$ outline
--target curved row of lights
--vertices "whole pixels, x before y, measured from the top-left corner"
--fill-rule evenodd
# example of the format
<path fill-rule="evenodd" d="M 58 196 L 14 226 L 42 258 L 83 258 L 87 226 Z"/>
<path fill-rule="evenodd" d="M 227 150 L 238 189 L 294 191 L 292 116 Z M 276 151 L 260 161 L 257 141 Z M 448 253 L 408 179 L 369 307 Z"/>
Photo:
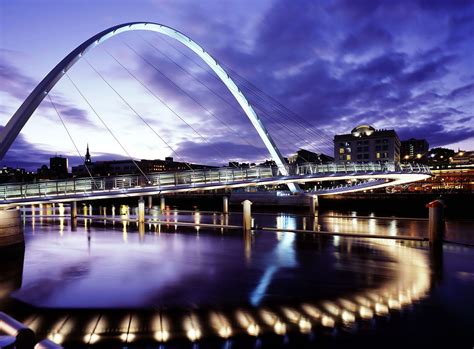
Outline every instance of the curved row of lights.
<path fill-rule="evenodd" d="M 181 326 L 174 326 L 167 313 L 161 312 L 152 319 L 150 335 L 158 342 L 163 343 L 175 338 L 186 337 L 193 343 L 203 338 L 204 327 L 211 327 L 214 335 L 227 340 L 237 334 L 245 333 L 250 336 L 257 337 L 269 332 L 281 335 L 296 329 L 303 334 L 308 334 L 317 326 L 329 328 L 354 326 L 358 321 L 367 321 L 377 317 L 389 315 L 393 311 L 399 311 L 424 297 L 430 287 L 430 270 L 427 257 L 421 250 L 401 245 L 395 241 L 374 239 L 374 245 L 395 262 L 396 277 L 378 288 L 355 294 L 348 297 L 314 303 L 308 302 L 295 306 L 283 305 L 276 307 L 237 309 L 229 316 L 219 311 L 210 311 L 206 320 L 192 311 L 181 319 Z M 87 332 L 81 340 L 87 344 L 94 344 L 103 339 L 119 338 L 122 342 L 129 343 L 139 339 L 141 334 L 135 321 L 130 314 L 124 321 L 122 327 L 113 334 L 105 331 L 107 324 L 106 317 L 98 316 L 85 327 Z M 49 331 L 48 338 L 58 344 L 76 339 L 69 336 L 74 326 L 74 318 L 66 317 L 56 322 Z M 26 322 L 35 331 L 40 328 L 41 318 L 37 317 Z"/>

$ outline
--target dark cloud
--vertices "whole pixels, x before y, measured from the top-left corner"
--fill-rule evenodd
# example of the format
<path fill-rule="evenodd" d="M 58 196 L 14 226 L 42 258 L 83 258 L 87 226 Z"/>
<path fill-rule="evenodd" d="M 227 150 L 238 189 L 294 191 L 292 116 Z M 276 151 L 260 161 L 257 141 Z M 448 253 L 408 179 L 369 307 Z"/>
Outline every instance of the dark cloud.
<path fill-rule="evenodd" d="M 427 138 L 432 145 L 442 146 L 465 141 L 473 137 L 472 97 L 474 93 L 474 75 L 471 70 L 474 56 L 474 3 L 470 1 L 353 0 L 313 1 L 270 0 L 249 12 L 250 2 L 227 3 L 174 1 L 169 3 L 163 18 L 201 44 L 220 63 L 236 72 L 231 74 L 285 153 L 307 144 L 315 144 L 320 149 L 332 153 L 328 146 L 334 133 L 347 132 L 361 122 L 373 123 L 375 127 L 395 128 L 402 138 Z M 226 88 L 194 54 L 175 41 L 158 39 L 156 33 L 144 33 L 145 37 L 160 49 L 152 47 L 137 36 L 125 38 L 153 67 L 122 45 L 121 61 L 135 67 L 134 71 L 157 94 L 215 145 L 201 143 L 193 139 L 179 144 L 179 153 L 192 162 L 218 161 L 215 147 L 231 159 L 253 159 L 265 152 L 250 123 Z M 13 66 L 3 65 L 0 69 L 0 78 L 7 80 L 8 92 L 19 98 L 25 88 L 31 89 L 34 84 Z M 64 100 L 58 100 L 62 114 L 73 123 L 81 123 L 88 113 Z M 289 112 L 274 104 L 272 98 L 297 113 L 302 122 L 298 123 Z M 119 74 L 117 69 L 117 79 L 130 79 L 123 71 Z M 180 125 L 175 132 L 180 133 L 186 125 Z M 222 123 L 209 114 L 209 110 L 220 119 Z M 251 148 L 242 138 L 255 145 Z M 150 120 L 156 115 L 145 115 Z"/>
<path fill-rule="evenodd" d="M 346 52 L 353 54 L 358 54 L 362 53 L 367 50 L 372 48 L 383 49 L 390 47 L 393 41 L 393 38 L 391 34 L 382 28 L 374 25 L 370 23 L 357 32 L 349 34 L 346 38 L 342 43 L 341 48 Z"/>

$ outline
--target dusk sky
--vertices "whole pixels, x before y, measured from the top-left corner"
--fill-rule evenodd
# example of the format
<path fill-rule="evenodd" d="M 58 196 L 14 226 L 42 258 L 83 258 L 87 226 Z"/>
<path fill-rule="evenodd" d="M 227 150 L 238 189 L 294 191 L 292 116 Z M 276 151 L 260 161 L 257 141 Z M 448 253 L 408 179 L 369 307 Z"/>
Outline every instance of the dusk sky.
<path fill-rule="evenodd" d="M 21 0 L 0 0 L 0 124 L 5 124 L 33 89 L 54 66 L 79 44 L 106 28 L 125 22 L 142 21 L 161 23 L 179 30 L 197 42 L 219 62 L 228 67 L 296 114 L 314 128 L 306 131 L 284 115 L 257 105 L 264 103 L 256 94 L 248 97 L 284 154 L 288 155 L 300 147 L 332 155 L 332 137 L 337 133 L 347 133 L 358 124 L 368 123 L 377 128 L 395 129 L 402 140 L 413 137 L 427 139 L 431 147 L 443 146 L 455 149 L 474 150 L 474 1 L 437 0 L 383 1 L 246 0 L 230 1 L 139 0 L 135 1 Z M 129 32 L 114 37 L 92 50 L 71 69 L 69 75 L 130 154 L 136 159 L 154 159 L 169 156 L 194 162 L 222 164 L 229 160 L 260 161 L 270 157 L 249 121 L 225 88 L 190 50 L 158 33 L 144 32 Z M 52 155 L 58 154 L 70 157 L 70 165 L 80 163 L 80 157 L 47 97 L 31 118 L 1 164 L 35 169 Z M 65 76 L 50 93 L 78 148 L 84 154 L 88 143 L 94 159 L 128 158 L 126 154 Z M 93 66 L 163 139 L 156 136 L 94 71 L 89 64 Z"/>

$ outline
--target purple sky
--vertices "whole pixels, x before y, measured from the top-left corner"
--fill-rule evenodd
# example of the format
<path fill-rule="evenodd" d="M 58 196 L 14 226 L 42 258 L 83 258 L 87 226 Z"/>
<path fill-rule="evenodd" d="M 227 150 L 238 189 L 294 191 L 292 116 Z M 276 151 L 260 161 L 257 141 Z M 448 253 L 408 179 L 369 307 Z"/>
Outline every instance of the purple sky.
<path fill-rule="evenodd" d="M 39 81 L 70 51 L 94 34 L 116 24 L 133 21 L 149 21 L 169 25 L 191 37 L 215 58 L 309 122 L 313 128 L 308 130 L 296 125 L 287 115 L 262 106 L 261 96 L 248 95 L 285 156 L 301 147 L 333 154 L 330 145 L 333 134 L 349 132 L 356 124 L 369 123 L 378 128 L 395 128 L 403 140 L 411 137 L 426 138 L 432 146 L 444 146 L 474 150 L 474 2 L 449 0 L 371 1 L 288 1 L 284 0 L 230 1 L 139 0 L 135 1 L 17 0 L 0 2 L 0 123 L 4 125 Z M 251 124 L 226 90 L 188 49 L 155 33 L 130 32 L 113 38 L 89 53 L 86 58 L 149 124 L 161 139 L 134 114 L 83 59 L 69 72 L 72 78 L 131 156 L 138 158 L 162 158 L 169 156 L 195 162 L 224 163 L 228 160 L 257 161 L 270 158 Z M 45 99 L 23 130 L 1 165 L 35 168 L 55 154 L 67 155 L 73 164 L 80 162 L 77 152 L 49 101 Z M 128 157 L 67 79 L 63 78 L 50 93 L 81 153 L 89 142 L 94 159 L 123 158 Z M 138 80 L 134 79 L 113 57 L 120 61 Z M 145 90 L 139 81 L 145 83 L 152 92 Z M 169 110 L 174 110 L 186 123 Z"/>

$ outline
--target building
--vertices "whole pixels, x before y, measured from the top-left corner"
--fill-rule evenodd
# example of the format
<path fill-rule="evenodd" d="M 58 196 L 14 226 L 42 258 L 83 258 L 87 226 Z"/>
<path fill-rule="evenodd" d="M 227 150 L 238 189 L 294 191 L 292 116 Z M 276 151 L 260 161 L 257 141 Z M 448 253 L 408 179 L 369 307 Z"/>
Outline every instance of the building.
<path fill-rule="evenodd" d="M 429 150 L 429 146 L 428 142 L 424 139 L 420 139 L 410 138 L 409 140 L 401 141 L 401 160 L 407 162 L 422 162 L 422 163 L 426 162 L 427 157 L 426 157 Z"/>
<path fill-rule="evenodd" d="M 439 148 L 432 148 L 428 153 L 426 157 L 426 162 L 429 167 L 433 170 L 434 169 L 445 168 L 450 165 L 450 159 L 454 157 L 455 153 L 452 149 L 437 147 Z"/>
<path fill-rule="evenodd" d="M 125 160 L 113 160 L 92 162 L 89 147 L 87 147 L 87 150 L 84 164 L 72 168 L 72 172 L 73 176 L 78 177 L 93 175 L 94 176 L 106 176 L 119 175 L 147 173 L 162 172 L 168 171 L 173 172 L 186 171 L 210 168 L 216 168 L 212 166 L 173 161 L 173 157 L 166 157 L 165 160 L 158 159 L 152 160 L 133 160 L 129 159 Z"/>
<path fill-rule="evenodd" d="M 373 127 L 369 125 L 361 125 L 356 127 L 348 134 L 335 135 L 334 140 L 334 157 L 336 162 L 400 162 L 400 148 L 401 144 L 398 136 L 395 130 L 377 130 Z"/>
<path fill-rule="evenodd" d="M 69 172 L 68 171 L 68 159 L 60 156 L 50 157 L 50 175 L 54 177 L 63 178 L 67 177 Z"/>
<path fill-rule="evenodd" d="M 291 155 L 288 159 L 289 165 L 298 164 L 310 163 L 323 164 L 335 161 L 333 160 L 335 159 L 322 153 L 320 153 L 320 154 L 303 149 L 299 149 L 295 154 Z"/>
<path fill-rule="evenodd" d="M 404 188 L 398 188 L 404 190 L 415 192 L 444 193 L 474 193 L 474 151 L 462 151 L 454 152 L 454 150 L 443 148 L 435 148 L 430 150 L 427 157 L 427 161 L 431 170 L 432 177 L 423 181 L 411 183 Z"/>
<path fill-rule="evenodd" d="M 87 165 L 91 164 L 92 162 L 91 156 L 89 150 L 89 146 L 87 143 L 87 148 L 85 157 L 84 162 L 84 164 Z"/>

